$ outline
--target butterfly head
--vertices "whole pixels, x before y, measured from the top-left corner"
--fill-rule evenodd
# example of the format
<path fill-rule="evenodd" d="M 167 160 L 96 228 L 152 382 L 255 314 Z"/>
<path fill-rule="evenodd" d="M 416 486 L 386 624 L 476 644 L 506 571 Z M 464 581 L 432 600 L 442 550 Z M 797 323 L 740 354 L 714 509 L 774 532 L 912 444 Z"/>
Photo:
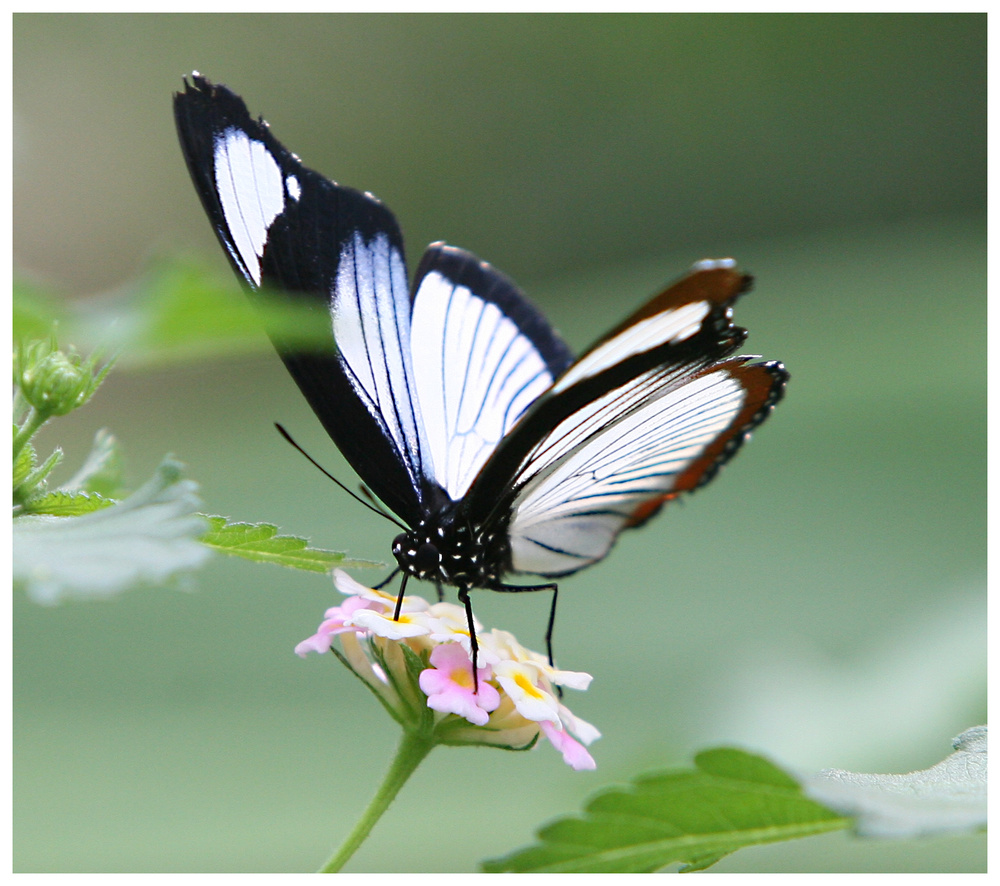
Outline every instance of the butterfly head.
<path fill-rule="evenodd" d="M 488 587 L 500 581 L 507 552 L 498 535 L 479 531 L 465 520 L 455 519 L 455 513 L 446 511 L 425 518 L 414 528 L 398 535 L 393 541 L 392 552 L 401 570 L 415 578 L 466 587 Z"/>
<path fill-rule="evenodd" d="M 412 532 L 405 532 L 396 536 L 392 545 L 392 551 L 401 569 L 419 578 L 432 578 L 437 575 L 441 564 L 441 553 L 437 546 L 430 540 L 421 541 L 419 537 L 414 538 Z"/>

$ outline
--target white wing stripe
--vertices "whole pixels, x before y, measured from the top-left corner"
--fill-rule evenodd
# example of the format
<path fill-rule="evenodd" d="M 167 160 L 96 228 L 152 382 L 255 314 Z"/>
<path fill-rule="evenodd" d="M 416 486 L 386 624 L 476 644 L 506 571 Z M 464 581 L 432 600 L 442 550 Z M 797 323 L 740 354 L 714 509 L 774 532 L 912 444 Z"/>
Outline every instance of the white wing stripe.
<path fill-rule="evenodd" d="M 282 175 L 279 166 L 262 142 L 250 139 L 241 129 L 229 128 L 216 137 L 214 147 L 215 182 L 225 220 L 235 245 L 238 259 L 257 287 L 261 281 L 261 261 L 269 227 L 284 208 L 285 198 Z"/>
<path fill-rule="evenodd" d="M 694 378 L 678 378 L 677 373 L 657 369 L 634 379 L 559 424 L 530 456 L 518 480 L 523 483 L 514 502 L 514 514 L 509 529 L 514 569 L 556 575 L 604 557 L 618 532 L 644 501 L 669 491 L 678 476 L 737 419 L 747 396 L 741 384 L 724 368 Z"/>
<path fill-rule="evenodd" d="M 531 402 L 552 384 L 552 377 L 534 345 L 497 306 L 434 270 L 423 276 L 414 302 L 412 316 L 413 362 L 415 385 L 421 399 L 420 407 L 436 479 L 454 500 L 463 496 L 494 449 Z"/>
<path fill-rule="evenodd" d="M 636 322 L 609 340 L 599 345 L 583 357 L 559 378 L 553 389 L 556 393 L 629 357 L 652 349 L 667 342 L 678 343 L 697 333 L 710 310 L 709 302 L 699 301 L 686 304 L 676 309 L 664 311 Z"/>
<path fill-rule="evenodd" d="M 654 491 L 662 491 L 668 487 L 670 479 L 689 465 L 732 419 L 742 403 L 742 396 L 735 405 L 726 398 L 705 406 L 704 399 L 685 387 L 680 390 L 682 396 L 669 400 L 664 396 L 647 403 L 616 424 L 618 428 L 606 427 L 598 439 L 600 446 L 584 442 L 585 449 L 573 455 L 555 472 L 550 471 L 544 482 L 537 484 L 538 489 L 525 509 L 548 515 L 557 510 L 560 502 L 575 502 L 602 495 L 608 487 L 620 487 L 614 491 L 621 495 L 623 490 L 632 495 L 650 491 L 643 484 L 651 477 L 659 478 Z M 586 471 L 581 473 L 580 464 L 585 464 Z"/>
<path fill-rule="evenodd" d="M 331 307 L 334 338 L 357 391 L 375 417 L 381 416 L 418 490 L 424 452 L 421 446 L 421 427 L 417 403 L 412 390 L 410 356 L 409 301 L 405 267 L 401 256 L 382 232 L 367 243 L 358 231 L 352 239 L 342 247 Z"/>

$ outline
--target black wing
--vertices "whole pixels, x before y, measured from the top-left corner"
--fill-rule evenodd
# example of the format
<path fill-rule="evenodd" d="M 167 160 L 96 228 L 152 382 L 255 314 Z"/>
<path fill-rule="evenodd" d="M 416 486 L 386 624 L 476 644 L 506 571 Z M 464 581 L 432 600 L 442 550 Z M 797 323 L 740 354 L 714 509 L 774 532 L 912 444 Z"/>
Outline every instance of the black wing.
<path fill-rule="evenodd" d="M 511 547 L 511 566 L 514 570 L 552 576 L 568 574 L 604 558 L 620 531 L 646 521 L 667 501 L 708 482 L 782 397 L 788 374 L 779 363 L 752 363 L 749 357 L 729 358 L 747 334 L 731 322 L 731 306 L 751 281 L 725 261 L 699 263 L 692 273 L 666 290 L 587 351 L 526 414 L 483 469 L 466 498 L 465 511 L 472 524 L 505 529 Z"/>
<path fill-rule="evenodd" d="M 274 138 L 266 124 L 252 118 L 239 96 L 197 75 L 175 99 L 175 114 L 182 148 L 197 191 L 234 268 L 253 290 L 270 289 L 314 308 L 324 331 L 322 347 L 306 349 L 269 330 L 282 359 L 331 437 L 373 492 L 410 525 L 448 500 L 461 497 L 484 462 L 527 407 L 572 362 L 570 352 L 539 313 L 501 273 L 465 252 L 436 243 L 427 250 L 418 270 L 412 299 L 407 284 L 401 233 L 391 212 L 372 196 L 335 184 L 305 167 Z"/>
<path fill-rule="evenodd" d="M 372 196 L 335 184 L 306 167 L 274 138 L 266 124 L 251 117 L 242 99 L 224 87 L 214 85 L 196 74 L 183 92 L 175 95 L 175 116 L 182 149 L 193 181 L 211 222 L 237 273 L 255 290 L 265 288 L 313 307 L 329 335 L 327 343 L 305 349 L 288 343 L 278 331 L 269 330 L 279 354 L 328 433 L 357 472 L 382 501 L 408 523 L 419 521 L 426 492 L 418 423 L 408 367 L 409 293 L 401 234 L 392 213 Z"/>

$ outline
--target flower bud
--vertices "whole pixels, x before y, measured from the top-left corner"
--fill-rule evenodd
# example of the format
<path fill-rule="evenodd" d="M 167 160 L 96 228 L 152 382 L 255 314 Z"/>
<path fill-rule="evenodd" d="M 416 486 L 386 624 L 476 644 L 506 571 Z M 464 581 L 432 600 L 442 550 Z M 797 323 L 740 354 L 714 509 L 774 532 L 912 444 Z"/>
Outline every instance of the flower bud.
<path fill-rule="evenodd" d="M 34 341 L 25 346 L 19 346 L 14 363 L 14 382 L 19 388 L 25 400 L 39 412 L 48 415 L 64 415 L 86 403 L 100 385 L 108 369 L 108 364 L 95 374 L 94 370 L 99 359 L 96 354 L 84 361 L 73 349 L 68 353 L 59 350 L 54 338 L 49 341 Z"/>

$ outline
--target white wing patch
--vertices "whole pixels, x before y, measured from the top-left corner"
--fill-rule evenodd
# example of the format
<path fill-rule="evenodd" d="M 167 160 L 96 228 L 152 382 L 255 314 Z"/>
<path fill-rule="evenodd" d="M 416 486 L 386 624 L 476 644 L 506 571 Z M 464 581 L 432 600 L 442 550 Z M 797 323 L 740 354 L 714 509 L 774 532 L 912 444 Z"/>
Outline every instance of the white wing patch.
<path fill-rule="evenodd" d="M 666 310 L 636 322 L 614 337 L 602 343 L 586 354 L 559 378 L 553 390 L 556 394 L 576 383 L 628 358 L 667 343 L 678 343 L 690 337 L 698 332 L 711 307 L 707 301 L 696 301 L 672 310 Z"/>
<path fill-rule="evenodd" d="M 643 374 L 610 392 L 556 426 L 529 457 L 517 482 L 523 484 L 515 500 L 513 517 L 509 526 L 513 568 L 518 571 L 554 575 L 575 570 L 604 557 L 617 535 L 642 503 L 669 492 L 677 477 L 736 420 L 747 398 L 741 383 L 724 368 L 693 378 L 682 376 L 683 371 L 658 369 Z"/>
<path fill-rule="evenodd" d="M 483 299 L 434 270 L 423 277 L 414 301 L 412 316 L 413 365 L 415 385 L 420 397 L 420 409 L 437 481 L 455 501 L 463 496 L 495 447 L 529 405 L 552 384 L 552 376 L 535 346 L 495 304 Z"/>
<path fill-rule="evenodd" d="M 426 472 L 429 466 L 425 464 L 421 467 L 420 420 L 417 403 L 412 388 L 411 348 L 408 286 L 404 260 L 385 234 L 379 233 L 369 243 L 357 232 L 342 248 L 331 304 L 334 337 L 356 391 L 376 419 L 382 419 L 413 479 L 415 489 L 419 489 L 421 472 Z"/>
<path fill-rule="evenodd" d="M 285 187 L 281 171 L 277 162 L 262 142 L 252 139 L 240 128 L 230 127 L 216 137 L 214 144 L 215 183 L 222 209 L 236 252 L 233 256 L 244 269 L 246 275 L 257 287 L 261 284 L 261 260 L 267 239 L 267 232 L 276 217 L 283 211 L 285 203 Z"/>

